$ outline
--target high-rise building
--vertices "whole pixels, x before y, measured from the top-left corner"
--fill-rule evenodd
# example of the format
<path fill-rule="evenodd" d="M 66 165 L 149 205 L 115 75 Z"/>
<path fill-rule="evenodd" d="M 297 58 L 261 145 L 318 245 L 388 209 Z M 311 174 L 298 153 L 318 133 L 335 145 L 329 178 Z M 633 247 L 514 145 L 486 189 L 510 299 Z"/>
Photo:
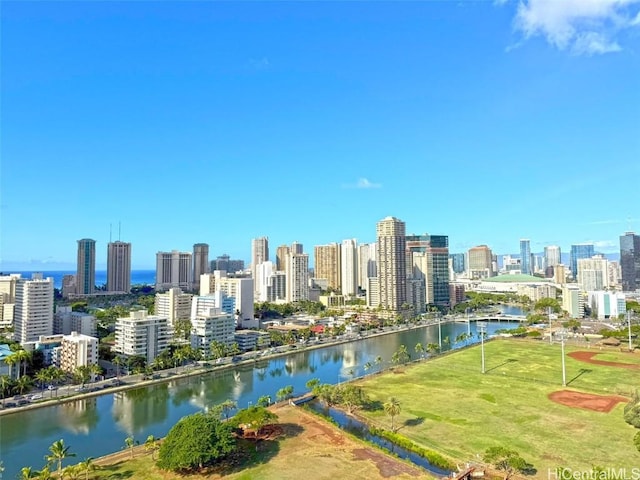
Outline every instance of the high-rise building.
<path fill-rule="evenodd" d="M 407 300 L 407 274 L 406 251 L 406 230 L 404 222 L 390 215 L 377 223 L 377 241 L 378 247 L 376 264 L 377 263 L 379 298 L 379 302 L 382 307 L 395 312 L 401 311 Z"/>
<path fill-rule="evenodd" d="M 95 289 L 95 249 L 96 241 L 92 239 L 82 239 L 77 241 L 78 245 L 77 258 L 76 293 L 80 295 L 89 295 L 94 293 Z"/>
<path fill-rule="evenodd" d="M 57 305 L 55 311 L 54 316 L 53 335 L 70 335 L 74 332 L 91 337 L 97 337 L 97 321 L 96 317 L 84 312 L 73 312 L 71 306 L 63 306 Z"/>
<path fill-rule="evenodd" d="M 257 269 L 259 264 L 269 260 L 269 252 L 268 237 L 260 237 L 252 240 L 252 261 L 251 266 L 253 279 L 257 279 Z M 256 299 L 259 295 L 259 292 L 256 289 L 255 293 Z M 257 282 L 255 282 L 253 287 L 257 289 Z"/>
<path fill-rule="evenodd" d="M 627 232 L 620 237 L 620 252 L 621 280 L 623 291 L 634 291 L 640 289 L 640 236 L 632 232 Z"/>
<path fill-rule="evenodd" d="M 107 291 L 114 293 L 129 293 L 131 289 L 131 243 L 117 241 L 108 243 L 107 260 Z"/>
<path fill-rule="evenodd" d="M 467 271 L 470 279 L 480 279 L 494 276 L 494 256 L 490 248 L 486 245 L 481 245 L 469 249 L 467 256 Z"/>
<path fill-rule="evenodd" d="M 193 245 L 193 289 L 199 289 L 200 276 L 203 274 L 208 273 L 209 269 L 209 245 L 205 243 L 198 243 Z"/>
<path fill-rule="evenodd" d="M 148 315 L 147 310 L 139 310 L 135 311 L 131 311 L 129 317 L 117 318 L 115 328 L 115 342 L 113 350 L 118 353 L 129 356 L 138 355 L 142 356 L 146 359 L 147 363 L 151 363 L 157 356 L 169 347 L 171 338 L 167 323 L 167 317 L 156 315 Z"/>
<path fill-rule="evenodd" d="M 216 291 L 222 292 L 228 297 L 234 299 L 234 306 L 235 310 L 233 312 L 237 317 L 238 326 L 245 328 L 258 328 L 260 322 L 254 318 L 254 297 L 255 287 L 253 278 L 246 278 L 229 277 L 221 274 L 220 278 L 216 278 Z"/>
<path fill-rule="evenodd" d="M 449 266 L 448 237 L 441 235 L 425 235 L 411 235 L 406 237 L 407 257 L 407 273 L 415 279 L 423 279 L 424 283 L 425 299 L 426 304 L 433 304 L 443 306 L 449 306 Z M 412 297 L 417 298 L 415 292 Z"/>
<path fill-rule="evenodd" d="M 358 272 L 357 249 L 357 239 L 345 239 L 341 245 L 340 263 L 341 279 L 341 290 L 343 295 L 348 295 L 355 296 L 358 292 Z"/>
<path fill-rule="evenodd" d="M 571 274 L 573 279 L 577 279 L 577 271 L 578 267 L 577 263 L 578 259 L 586 259 L 590 258 L 594 256 L 594 248 L 593 244 L 577 244 L 571 245 L 570 256 L 570 264 Z"/>
<path fill-rule="evenodd" d="M 375 243 L 363 244 L 358 245 L 358 274 L 359 278 L 358 283 L 359 288 L 366 291 L 368 287 L 368 278 L 377 278 L 376 256 L 377 244 Z"/>
<path fill-rule="evenodd" d="M 14 322 L 16 285 L 21 276 L 20 274 L 13 274 L 9 275 L 0 275 L 0 327 L 5 328 L 9 328 L 13 327 Z"/>
<path fill-rule="evenodd" d="M 276 271 L 285 271 L 286 267 L 286 260 L 290 252 L 290 247 L 287 245 L 281 245 L 277 247 L 276 256 Z"/>
<path fill-rule="evenodd" d="M 530 243 L 530 239 L 521 239 L 520 244 L 521 272 L 527 275 L 532 275 L 533 273 Z"/>
<path fill-rule="evenodd" d="M 585 292 L 603 290 L 609 287 L 609 275 L 608 260 L 601 255 L 596 255 L 587 259 L 577 259 L 577 282 Z"/>
<path fill-rule="evenodd" d="M 75 373 L 76 369 L 81 366 L 89 366 L 98 364 L 98 338 L 82 334 L 72 330 L 71 334 L 62 336 L 59 355 L 59 367 L 65 372 L 71 374 Z"/>
<path fill-rule="evenodd" d="M 453 272 L 457 274 L 461 274 L 465 272 L 465 253 L 454 253 L 449 255 L 449 257 L 452 261 L 452 268 Z"/>
<path fill-rule="evenodd" d="M 15 285 L 14 332 L 14 339 L 22 344 L 26 342 L 37 341 L 40 336 L 53 335 L 54 299 L 54 283 L 51 277 L 44 279 L 41 274 L 33 274 L 32 279 L 18 278 Z"/>
<path fill-rule="evenodd" d="M 192 254 L 189 252 L 180 252 L 175 250 L 171 252 L 158 252 L 156 266 L 156 291 L 162 291 L 176 287 L 188 291 L 192 289 Z"/>
<path fill-rule="evenodd" d="M 341 280 L 341 249 L 339 244 L 335 243 L 324 245 L 319 245 L 314 247 L 314 278 L 326 279 L 328 288 L 341 291 L 342 287 Z"/>
<path fill-rule="evenodd" d="M 562 309 L 566 311 L 571 318 L 584 318 L 584 307 L 585 303 L 583 294 L 578 286 L 574 284 L 569 284 L 562 288 Z"/>
<path fill-rule="evenodd" d="M 558 246 L 553 245 L 544 247 L 544 264 L 545 268 L 554 267 L 562 263 L 561 258 L 561 248 Z"/>
<path fill-rule="evenodd" d="M 287 302 L 295 302 L 309 299 L 309 258 L 308 254 L 298 254 L 291 252 L 287 258 L 286 271 L 286 278 Z"/>
<path fill-rule="evenodd" d="M 170 331 L 174 331 L 177 325 L 183 324 L 190 319 L 191 313 L 191 306 L 193 295 L 189 293 L 183 293 L 180 288 L 174 287 L 163 293 L 156 293 L 155 299 L 154 310 L 155 315 L 166 317 L 168 326 Z"/>
<path fill-rule="evenodd" d="M 303 254 L 303 244 L 302 244 L 295 241 L 291 244 L 290 251 L 291 253 L 298 254 Z"/>

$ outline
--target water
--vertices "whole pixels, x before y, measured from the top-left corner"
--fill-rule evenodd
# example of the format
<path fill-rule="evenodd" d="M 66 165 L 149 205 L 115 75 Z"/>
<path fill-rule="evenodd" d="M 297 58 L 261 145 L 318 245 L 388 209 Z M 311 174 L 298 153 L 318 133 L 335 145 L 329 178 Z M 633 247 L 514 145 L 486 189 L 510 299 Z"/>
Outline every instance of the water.
<path fill-rule="evenodd" d="M 389 366 L 392 355 L 403 343 L 415 359 L 415 344 L 438 343 L 438 326 L 434 325 L 360 340 L 349 343 L 295 353 L 288 356 L 241 365 L 232 370 L 218 371 L 187 378 L 178 379 L 159 385 L 145 387 L 8 415 L 0 416 L 0 458 L 4 461 L 6 478 L 14 478 L 24 465 L 39 469 L 43 466 L 43 458 L 54 441 L 63 439 L 73 453 L 77 454 L 75 461 L 91 456 L 96 457 L 120 450 L 124 447 L 124 439 L 131 435 L 142 443 L 148 435 L 163 436 L 183 416 L 197 412 L 228 399 L 235 400 L 240 408 L 244 408 L 266 394 L 275 400 L 277 391 L 284 386 L 292 385 L 296 395 L 307 392 L 306 381 L 316 377 L 323 383 L 335 384 L 364 374 L 364 366 L 367 362 L 374 363 L 377 356 L 381 356 L 385 367 Z M 442 324 L 442 339 L 449 338 L 454 349 L 463 345 L 453 344 L 455 337 L 467 331 L 467 325 L 463 323 Z M 505 322 L 490 322 L 487 329 L 490 336 L 499 328 L 513 328 L 516 324 Z M 477 342 L 476 327 L 472 322 L 473 342 Z"/>
<path fill-rule="evenodd" d="M 398 446 L 386 439 L 373 434 L 365 424 L 337 409 L 333 408 L 327 408 L 317 401 L 309 402 L 309 407 L 331 418 L 342 428 L 362 439 L 372 442 L 386 450 L 423 468 L 428 471 L 437 478 L 447 477 L 451 472 L 435 466 L 430 463 L 427 459 L 415 453 Z"/>
<path fill-rule="evenodd" d="M 23 278 L 31 278 L 33 273 L 42 273 L 44 278 L 51 277 L 54 279 L 54 288 L 62 288 L 62 280 L 65 275 L 74 275 L 78 272 L 74 271 L 63 271 L 15 272 L 4 272 L 4 274 L 16 273 L 20 273 Z M 155 283 L 156 270 L 132 270 L 131 275 L 131 285 L 154 285 Z M 107 284 L 107 274 L 106 270 L 100 270 L 96 272 L 95 280 L 96 286 L 102 286 Z"/>

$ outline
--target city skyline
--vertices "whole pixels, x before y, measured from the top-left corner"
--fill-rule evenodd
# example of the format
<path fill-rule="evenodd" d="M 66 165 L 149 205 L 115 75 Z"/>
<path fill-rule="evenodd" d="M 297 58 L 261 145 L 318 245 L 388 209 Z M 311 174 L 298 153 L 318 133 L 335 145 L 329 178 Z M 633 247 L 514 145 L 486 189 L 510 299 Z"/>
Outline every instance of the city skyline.
<path fill-rule="evenodd" d="M 517 253 L 521 238 L 531 239 L 531 252 L 539 255 L 548 244 L 569 252 L 572 244 L 593 243 L 595 252 L 619 254 L 619 236 L 640 229 L 634 191 L 618 187 L 621 178 L 640 174 L 637 110 L 640 98 L 635 79 L 639 77 L 637 4 L 612 4 L 575 15 L 576 1 L 545 11 L 543 1 L 517 2 L 418 2 L 353 4 L 345 2 L 247 3 L 4 3 L 2 10 L 2 146 L 0 270 L 74 270 L 77 238 L 96 239 L 96 268 L 105 267 L 110 225 L 122 222 L 121 240 L 133 244 L 132 268 L 153 268 L 157 251 L 192 251 L 194 243 L 209 243 L 210 258 L 225 254 L 248 261 L 253 237 L 269 236 L 273 254 L 278 245 L 300 242 L 311 255 L 314 247 L 353 238 L 364 244 L 376 241 L 375 223 L 392 215 L 405 221 L 408 234 L 448 235 L 452 254 L 486 243 L 497 254 Z M 226 220 L 206 219 L 208 200 Z M 47 196 L 50 214 L 39 197 Z"/>

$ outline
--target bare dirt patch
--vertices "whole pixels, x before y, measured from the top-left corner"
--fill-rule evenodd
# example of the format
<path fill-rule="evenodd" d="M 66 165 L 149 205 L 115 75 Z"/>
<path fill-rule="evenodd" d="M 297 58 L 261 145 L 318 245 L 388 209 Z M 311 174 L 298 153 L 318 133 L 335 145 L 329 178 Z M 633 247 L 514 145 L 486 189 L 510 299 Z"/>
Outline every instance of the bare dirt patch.
<path fill-rule="evenodd" d="M 557 403 L 574 408 L 580 408 L 605 413 L 610 412 L 618 403 L 627 402 L 627 398 L 615 395 L 598 395 L 580 392 L 565 390 L 559 390 L 548 395 L 549 399 Z"/>
<path fill-rule="evenodd" d="M 376 466 L 380 474 L 383 478 L 388 478 L 403 474 L 403 473 L 414 477 L 419 475 L 418 470 L 407 465 L 405 465 L 381 453 L 368 448 L 361 448 L 352 450 L 355 460 L 371 460 Z"/>
<path fill-rule="evenodd" d="M 632 369 L 640 369 L 640 365 L 636 364 L 632 364 L 616 362 L 601 360 L 594 358 L 600 352 L 594 352 L 579 351 L 575 352 L 572 352 L 567 355 L 579 361 L 597 365 L 611 366 L 614 367 Z"/>

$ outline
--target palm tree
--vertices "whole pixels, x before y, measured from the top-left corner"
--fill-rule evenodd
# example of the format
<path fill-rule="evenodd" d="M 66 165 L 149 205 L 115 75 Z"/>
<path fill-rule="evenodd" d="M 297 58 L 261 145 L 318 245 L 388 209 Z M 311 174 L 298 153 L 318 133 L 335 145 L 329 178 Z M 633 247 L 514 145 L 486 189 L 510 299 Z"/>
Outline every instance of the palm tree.
<path fill-rule="evenodd" d="M 139 442 L 135 441 L 135 440 L 133 436 L 128 436 L 130 437 L 125 438 L 125 448 L 127 448 L 130 450 L 131 458 L 133 458 L 134 450 L 134 446 Z"/>
<path fill-rule="evenodd" d="M 415 351 L 422 359 L 422 355 L 423 355 L 425 350 L 422 344 L 420 342 L 415 345 Z"/>
<path fill-rule="evenodd" d="M 64 470 L 64 478 L 68 478 L 70 480 L 77 480 L 80 478 L 81 472 L 82 474 L 80 465 L 73 465 L 66 467 Z"/>
<path fill-rule="evenodd" d="M 225 419 L 228 420 L 231 411 L 237 408 L 237 403 L 232 400 L 228 399 L 223 402 L 220 405 L 222 412 L 225 416 Z"/>
<path fill-rule="evenodd" d="M 4 361 L 10 368 L 10 373 L 13 369 L 13 366 L 17 363 L 19 363 L 19 359 L 17 353 L 18 352 L 15 352 L 5 357 Z M 18 378 L 20 374 L 20 368 L 18 368 Z"/>
<path fill-rule="evenodd" d="M 383 363 L 383 358 L 381 356 L 377 356 L 374 361 L 374 364 L 379 367 L 379 371 L 381 369 L 382 361 Z"/>
<path fill-rule="evenodd" d="M 44 395 L 44 391 L 46 384 L 50 379 L 50 377 L 49 373 L 47 369 L 44 368 L 35 373 L 35 378 L 38 382 L 40 384 L 41 390 L 42 395 Z"/>
<path fill-rule="evenodd" d="M 16 382 L 14 388 L 19 394 L 23 394 L 30 389 L 33 383 L 30 377 L 28 376 L 21 376 Z"/>
<path fill-rule="evenodd" d="M 12 381 L 10 377 L 7 375 L 3 375 L 1 376 L 0 377 L 0 393 L 2 397 L 2 403 L 4 407 L 4 404 L 5 394 L 9 391 L 12 385 Z"/>
<path fill-rule="evenodd" d="M 391 359 L 393 363 L 403 364 L 410 360 L 410 354 L 409 354 L 406 346 L 404 345 L 400 345 L 400 346 L 396 352 L 392 355 L 392 359 Z"/>
<path fill-rule="evenodd" d="M 86 382 L 90 379 L 91 375 L 91 371 L 90 366 L 82 365 L 75 368 L 74 375 L 75 379 L 81 383 L 81 388 L 84 388 Z"/>
<path fill-rule="evenodd" d="M 125 363 L 123 358 L 120 356 L 116 356 L 112 361 L 113 364 L 116 365 L 116 379 L 119 380 L 120 371 L 120 367 Z"/>
<path fill-rule="evenodd" d="M 145 450 L 151 452 L 152 460 L 155 460 L 155 453 L 159 448 L 158 441 L 153 435 L 149 435 L 146 440 L 144 444 Z"/>
<path fill-rule="evenodd" d="M 94 380 L 99 376 L 103 374 L 103 370 L 101 366 L 96 363 L 97 364 L 92 364 L 89 366 L 91 375 L 94 377 Z"/>
<path fill-rule="evenodd" d="M 38 472 L 36 472 L 36 478 L 40 480 L 52 480 L 53 478 L 49 467 L 48 465 L 44 467 L 43 468 L 43 469 Z"/>
<path fill-rule="evenodd" d="M 23 369 L 22 374 L 22 376 L 26 375 L 26 368 L 29 361 L 32 357 L 31 353 L 23 349 L 19 350 L 14 354 L 18 357 L 19 364 L 21 364 Z"/>
<path fill-rule="evenodd" d="M 394 420 L 395 416 L 399 415 L 401 411 L 400 402 L 394 397 L 392 397 L 383 405 L 385 413 L 391 417 L 391 428 L 392 432 L 395 432 Z"/>
<path fill-rule="evenodd" d="M 371 362 L 366 362 L 363 366 L 365 372 L 368 372 L 372 367 L 373 366 Z"/>
<path fill-rule="evenodd" d="M 434 343 L 428 343 L 426 349 L 427 352 L 432 354 L 438 351 L 439 349 L 439 345 Z"/>
<path fill-rule="evenodd" d="M 88 457 L 77 465 L 80 467 L 80 471 L 85 473 L 85 480 L 88 480 L 89 476 L 89 472 L 90 473 L 94 471 L 98 468 L 93 461 L 94 460 L 92 457 Z"/>
<path fill-rule="evenodd" d="M 26 480 L 34 478 L 35 473 L 32 469 L 32 467 L 23 467 L 20 472 L 19 480 Z"/>
<path fill-rule="evenodd" d="M 49 448 L 50 455 L 45 456 L 45 460 L 49 463 L 57 462 L 57 474 L 58 478 L 62 478 L 61 476 L 62 466 L 62 462 L 65 458 L 72 457 L 76 456 L 75 453 L 69 453 L 70 446 L 64 446 L 64 441 L 61 439 L 52 444 Z"/>

